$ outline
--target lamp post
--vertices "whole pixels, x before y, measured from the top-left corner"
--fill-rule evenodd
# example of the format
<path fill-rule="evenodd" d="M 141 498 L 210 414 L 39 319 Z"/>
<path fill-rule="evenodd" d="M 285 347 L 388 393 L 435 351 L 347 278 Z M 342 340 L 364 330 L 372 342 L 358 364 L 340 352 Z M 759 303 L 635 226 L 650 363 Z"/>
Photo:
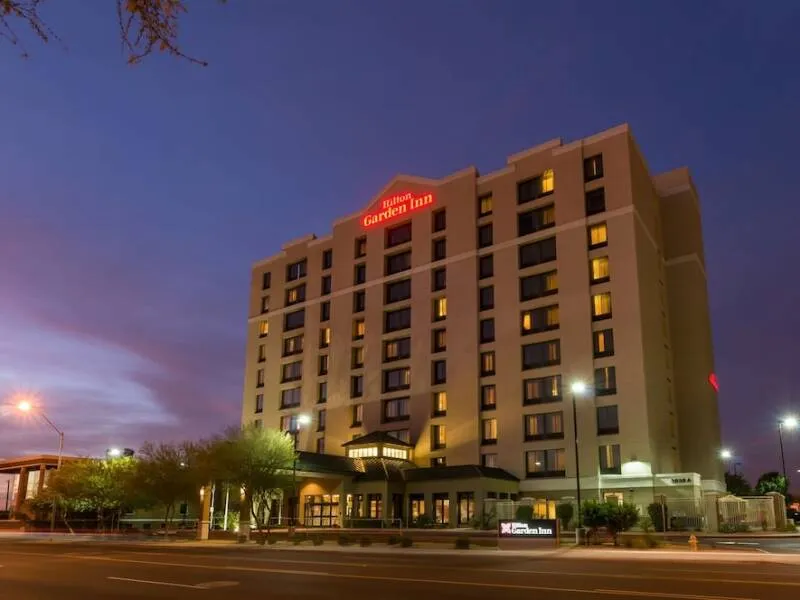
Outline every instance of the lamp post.
<path fill-rule="evenodd" d="M 787 416 L 778 421 L 779 443 L 780 449 L 782 472 L 785 481 L 788 487 L 788 481 L 785 460 L 783 441 L 783 429 L 792 430 L 798 427 L 799 421 L 797 417 L 793 416 Z"/>
<path fill-rule="evenodd" d="M 297 416 L 296 425 L 293 434 L 294 454 L 292 476 L 293 491 L 292 502 L 290 506 L 291 512 L 290 517 L 289 534 L 293 533 L 296 521 L 296 513 L 299 508 L 297 484 L 297 468 L 298 442 L 300 427 L 311 424 L 311 416 L 304 414 Z"/>
<path fill-rule="evenodd" d="M 576 537 L 578 536 L 582 523 L 581 490 L 580 483 L 580 467 L 578 433 L 577 414 L 577 408 L 576 397 L 585 394 L 587 387 L 585 383 L 581 381 L 576 381 L 571 384 L 572 400 L 573 423 L 575 462 L 576 480 L 576 492 L 578 523 L 576 530 Z"/>
<path fill-rule="evenodd" d="M 33 405 L 28 400 L 22 400 L 17 405 L 17 409 L 25 413 L 34 412 L 59 435 L 59 446 L 56 471 L 60 470 L 62 462 L 64 439 L 64 434 L 47 416 L 43 411 L 39 410 L 34 411 Z M 54 496 L 51 514 L 51 532 L 54 532 L 55 528 L 56 500 Z"/>
<path fill-rule="evenodd" d="M 733 456 L 732 452 L 728 449 L 722 449 L 720 452 L 720 458 L 725 461 L 726 469 L 726 473 L 730 473 L 731 460 Z"/>

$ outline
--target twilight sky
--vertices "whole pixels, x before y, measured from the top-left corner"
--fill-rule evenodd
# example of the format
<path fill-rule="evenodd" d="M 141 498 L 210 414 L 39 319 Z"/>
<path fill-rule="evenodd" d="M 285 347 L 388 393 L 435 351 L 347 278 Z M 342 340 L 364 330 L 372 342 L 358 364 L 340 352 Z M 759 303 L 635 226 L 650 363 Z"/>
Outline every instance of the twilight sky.
<path fill-rule="evenodd" d="M 702 199 L 724 439 L 751 474 L 778 467 L 776 418 L 789 410 L 800 412 L 800 268 L 800 201 L 797 190 L 800 90 L 800 2 L 774 0 L 759 7 L 746 1 L 611 2 L 507 0 L 427 0 L 398 2 L 357 0 L 231 0 L 227 6 L 195 1 L 183 23 L 183 50 L 211 61 L 208 69 L 160 56 L 130 68 L 120 56 L 113 3 L 52 1 L 44 13 L 67 47 L 28 42 L 31 59 L 21 60 L 15 48 L 0 42 L 0 403 L 16 391 L 36 392 L 50 417 L 66 431 L 67 453 L 99 453 L 110 445 L 138 446 L 143 440 L 205 436 L 239 420 L 248 280 L 251 263 L 278 250 L 281 242 L 310 232 L 325 233 L 331 220 L 362 208 L 397 171 L 438 178 L 474 163 L 484 173 L 502 166 L 506 156 L 557 136 L 573 140 L 628 121 L 653 173 L 686 164 L 691 168 Z M 45 427 L 0 408 L 0 457 L 55 449 L 55 437 Z M 786 437 L 788 467 L 800 470 L 800 434 Z"/>

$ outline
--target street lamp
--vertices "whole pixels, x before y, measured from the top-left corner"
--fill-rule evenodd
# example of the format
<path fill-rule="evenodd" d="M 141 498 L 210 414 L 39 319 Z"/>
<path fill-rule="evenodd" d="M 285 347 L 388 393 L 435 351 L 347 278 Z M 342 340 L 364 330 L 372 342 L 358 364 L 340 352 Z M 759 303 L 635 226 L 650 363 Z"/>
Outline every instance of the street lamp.
<path fill-rule="evenodd" d="M 297 416 L 295 429 L 292 431 L 293 437 L 294 453 L 292 474 L 293 494 L 291 505 L 290 526 L 290 533 L 293 533 L 296 520 L 296 513 L 299 508 L 299 504 L 297 496 L 298 492 L 297 487 L 297 466 L 298 444 L 299 432 L 301 427 L 309 425 L 312 421 L 310 416 L 306 414 L 301 414 Z"/>
<path fill-rule="evenodd" d="M 730 472 L 730 462 L 733 458 L 733 454 L 731 450 L 727 449 L 722 449 L 719 453 L 720 459 L 725 461 L 726 474 Z"/>
<path fill-rule="evenodd" d="M 577 529 L 579 530 L 582 524 L 582 517 L 580 477 L 579 452 L 577 413 L 576 397 L 585 395 L 587 388 L 585 383 L 581 381 L 576 381 L 571 384 L 573 417 L 574 448 L 575 454 L 576 484 L 576 497 L 577 503 L 578 525 Z M 579 535 L 577 531 L 575 535 Z"/>
<path fill-rule="evenodd" d="M 778 421 L 779 442 L 781 458 L 782 470 L 784 480 L 788 487 L 788 481 L 785 460 L 783 442 L 783 429 L 790 430 L 796 429 L 800 423 L 797 417 L 793 416 L 787 416 Z"/>
<path fill-rule="evenodd" d="M 122 454 L 122 450 L 118 448 L 111 448 L 106 451 L 106 455 L 109 457 L 113 458 L 117 458 L 121 456 Z"/>
<path fill-rule="evenodd" d="M 35 410 L 31 402 L 27 400 L 21 400 L 16 405 L 17 409 L 24 413 L 34 412 L 48 425 L 58 434 L 59 440 L 59 444 L 57 464 L 57 471 L 61 469 L 64 441 L 64 434 L 47 416 L 42 410 Z M 51 532 L 55 531 L 55 524 L 56 502 L 54 496 L 51 517 Z"/>

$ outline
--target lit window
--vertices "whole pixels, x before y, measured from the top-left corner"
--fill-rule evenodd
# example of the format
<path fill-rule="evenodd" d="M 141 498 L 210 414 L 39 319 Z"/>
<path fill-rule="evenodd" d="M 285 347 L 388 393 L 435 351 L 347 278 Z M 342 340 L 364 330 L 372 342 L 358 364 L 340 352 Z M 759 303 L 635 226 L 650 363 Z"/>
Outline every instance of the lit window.
<path fill-rule="evenodd" d="M 267 320 L 263 320 L 259 322 L 259 336 L 262 337 L 268 335 L 269 331 L 269 324 Z"/>
<path fill-rule="evenodd" d="M 320 330 L 320 348 L 329 347 L 331 340 L 331 328 L 325 327 Z"/>
<path fill-rule="evenodd" d="M 497 454 L 482 454 L 481 457 L 481 462 L 482 466 L 487 467 L 493 467 L 491 468 L 497 467 Z"/>
<path fill-rule="evenodd" d="M 481 410 L 494 410 L 496 407 L 496 388 L 494 384 L 481 386 L 480 392 L 481 396 Z"/>
<path fill-rule="evenodd" d="M 495 355 L 494 351 L 488 351 L 480 354 L 480 376 L 489 376 L 495 374 Z"/>
<path fill-rule="evenodd" d="M 611 317 L 612 311 L 611 296 L 610 292 L 605 292 L 607 293 L 596 294 L 592 296 L 592 319 L 597 320 L 605 319 Z"/>
<path fill-rule="evenodd" d="M 541 193 L 546 194 L 554 191 L 554 172 L 552 169 L 548 169 L 542 174 L 541 179 Z"/>
<path fill-rule="evenodd" d="M 620 448 L 619 444 L 610 444 L 610 445 L 599 446 L 599 464 L 601 474 L 617 474 L 621 472 Z"/>
<path fill-rule="evenodd" d="M 480 197 L 478 201 L 479 202 L 478 213 L 478 217 L 486 216 L 492 213 L 493 207 L 493 198 L 492 194 L 487 194 Z"/>
<path fill-rule="evenodd" d="M 365 322 L 362 318 L 354 321 L 353 328 L 353 339 L 362 339 L 365 335 Z"/>
<path fill-rule="evenodd" d="M 352 448 L 348 450 L 348 456 L 352 458 L 378 457 L 378 447 L 366 447 L 364 448 Z"/>
<path fill-rule="evenodd" d="M 541 332 L 557 328 L 560 326 L 558 305 L 553 305 L 529 310 L 523 312 L 521 326 L 523 335 L 524 334 Z"/>
<path fill-rule="evenodd" d="M 606 245 L 608 241 L 607 236 L 607 227 L 606 223 L 598 223 L 600 224 L 593 225 L 589 227 L 589 247 L 590 249 L 602 247 Z"/>
<path fill-rule="evenodd" d="M 445 319 L 447 315 L 447 301 L 446 297 L 442 297 L 434 300 L 434 320 L 440 320 Z"/>
<path fill-rule="evenodd" d="M 406 460 L 408 456 L 408 451 L 400 449 L 392 448 L 383 448 L 383 456 L 385 457 Z"/>
<path fill-rule="evenodd" d="M 594 357 L 612 356 L 614 353 L 614 348 L 613 329 L 607 329 L 593 332 L 593 345 Z"/>
<path fill-rule="evenodd" d="M 446 429 L 444 425 L 433 425 L 431 433 L 431 445 L 433 450 L 446 448 Z"/>
<path fill-rule="evenodd" d="M 590 264 L 591 278 L 591 283 L 598 283 L 607 281 L 610 279 L 609 270 L 609 262 L 608 257 L 599 257 L 591 260 Z"/>
<path fill-rule="evenodd" d="M 444 416 L 447 411 L 447 396 L 445 391 L 441 391 L 433 393 L 433 416 Z"/>
<path fill-rule="evenodd" d="M 488 419 L 483 419 L 482 424 L 482 444 L 488 445 L 497 443 L 497 418 L 490 418 Z"/>

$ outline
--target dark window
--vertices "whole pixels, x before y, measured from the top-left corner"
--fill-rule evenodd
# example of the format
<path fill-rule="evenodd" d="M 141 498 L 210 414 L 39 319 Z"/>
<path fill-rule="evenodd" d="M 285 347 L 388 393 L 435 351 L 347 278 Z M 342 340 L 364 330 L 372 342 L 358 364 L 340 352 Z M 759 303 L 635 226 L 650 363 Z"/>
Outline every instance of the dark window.
<path fill-rule="evenodd" d="M 384 293 L 384 303 L 389 304 L 411 298 L 411 279 L 404 279 L 402 280 L 385 284 Z"/>
<path fill-rule="evenodd" d="M 390 422 L 404 420 L 408 420 L 410 416 L 409 410 L 410 408 L 410 402 L 408 397 L 396 398 L 383 400 L 382 415 L 382 422 Z"/>
<path fill-rule="evenodd" d="M 351 368 L 355 369 L 364 367 L 364 350 L 363 346 L 358 346 L 351 349 Z"/>
<path fill-rule="evenodd" d="M 550 228 L 555 226 L 555 209 L 553 204 L 544 207 L 531 210 L 518 214 L 518 236 L 524 236 L 545 229 Z"/>
<path fill-rule="evenodd" d="M 542 175 L 522 181 L 517 184 L 518 205 L 523 203 L 535 200 L 554 191 L 554 174 L 552 170 L 547 170 Z"/>
<path fill-rule="evenodd" d="M 446 238 L 440 238 L 432 241 L 432 261 L 436 261 L 444 259 L 446 256 Z"/>
<path fill-rule="evenodd" d="M 306 284 L 302 284 L 300 285 L 286 290 L 285 295 L 285 302 L 286 306 L 288 306 L 299 303 L 304 302 L 306 298 Z"/>
<path fill-rule="evenodd" d="M 262 363 L 266 361 L 266 354 L 265 345 L 261 343 L 258 347 L 258 349 L 257 362 Z"/>
<path fill-rule="evenodd" d="M 593 332 L 593 347 L 594 357 L 597 358 L 614 355 L 614 346 L 613 329 L 606 329 Z"/>
<path fill-rule="evenodd" d="M 487 223 L 478 227 L 477 236 L 477 242 L 479 248 L 484 248 L 493 245 L 493 227 L 491 223 Z"/>
<path fill-rule="evenodd" d="M 327 382 L 323 381 L 318 384 L 318 397 L 317 401 L 319 405 L 327 402 L 328 386 Z"/>
<path fill-rule="evenodd" d="M 497 454 L 481 454 L 481 465 L 484 467 L 490 467 L 494 468 L 497 467 Z M 489 491 L 487 494 L 487 498 L 492 499 L 496 499 L 498 493 Z"/>
<path fill-rule="evenodd" d="M 319 437 L 316 441 L 316 453 L 319 454 L 324 454 L 325 452 L 325 441 L 324 437 Z"/>
<path fill-rule="evenodd" d="M 495 351 L 480 352 L 480 376 L 492 376 L 496 373 L 495 356 Z"/>
<path fill-rule="evenodd" d="M 520 278 L 520 301 L 525 301 L 558 293 L 558 285 L 557 272 L 556 270 Z"/>
<path fill-rule="evenodd" d="M 412 234 L 411 223 L 410 222 L 391 228 L 387 229 L 386 233 L 385 246 L 387 248 L 410 242 L 412 238 Z"/>
<path fill-rule="evenodd" d="M 410 307 L 404 308 L 392 311 L 386 311 L 384 314 L 384 333 L 405 329 L 410 327 L 411 311 Z"/>
<path fill-rule="evenodd" d="M 287 356 L 302 353 L 303 351 L 303 335 L 298 335 L 290 337 L 284 338 L 283 343 L 283 356 Z"/>
<path fill-rule="evenodd" d="M 411 349 L 411 337 L 404 337 L 385 341 L 383 345 L 383 358 L 384 362 L 389 362 L 402 359 L 409 358 Z"/>
<path fill-rule="evenodd" d="M 351 398 L 354 398 L 363 396 L 363 375 L 357 375 L 351 376 L 350 389 L 350 394 Z"/>
<path fill-rule="evenodd" d="M 529 415 L 525 415 L 524 420 L 524 436 L 526 441 L 561 439 L 564 437 L 563 418 L 563 412 L 546 413 Z"/>
<path fill-rule="evenodd" d="M 264 398 L 263 394 L 258 394 L 256 395 L 255 404 L 255 414 L 259 414 L 263 412 L 263 402 Z"/>
<path fill-rule="evenodd" d="M 559 328 L 559 314 L 558 305 L 551 305 L 523 311 L 521 315 L 521 334 L 524 335 L 542 332 Z"/>
<path fill-rule="evenodd" d="M 304 309 L 301 309 L 293 312 L 285 313 L 284 318 L 284 331 L 287 331 L 304 327 L 305 312 Z"/>
<path fill-rule="evenodd" d="M 619 433 L 618 407 L 615 405 L 610 406 L 605 406 L 597 407 L 597 435 L 611 435 Z"/>
<path fill-rule="evenodd" d="M 522 361 L 523 369 L 529 369 L 538 368 L 560 364 L 560 340 L 549 340 L 548 341 L 530 344 L 522 346 Z"/>
<path fill-rule="evenodd" d="M 359 285 L 365 283 L 366 279 L 366 263 L 361 263 L 354 266 L 354 285 Z"/>
<path fill-rule="evenodd" d="M 432 383 L 433 385 L 446 383 L 447 376 L 446 371 L 446 360 L 436 360 L 432 362 Z"/>
<path fill-rule="evenodd" d="M 596 396 L 612 395 L 616 393 L 617 389 L 616 382 L 616 374 L 615 367 L 611 366 L 609 367 L 595 368 L 594 379 L 594 392 Z"/>
<path fill-rule="evenodd" d="M 432 232 L 438 232 L 444 230 L 446 227 L 446 213 L 445 209 L 441 209 L 433 212 L 433 219 Z"/>
<path fill-rule="evenodd" d="M 442 267 L 432 271 L 432 291 L 438 291 L 442 290 L 446 288 L 446 268 Z"/>
<path fill-rule="evenodd" d="M 361 312 L 365 310 L 365 301 L 366 295 L 365 290 L 360 290 L 353 293 L 353 313 Z"/>
<path fill-rule="evenodd" d="M 322 376 L 328 373 L 328 354 L 324 354 L 319 356 L 318 365 L 318 375 Z"/>
<path fill-rule="evenodd" d="M 407 249 L 407 251 L 387 256 L 385 259 L 385 275 L 387 276 L 407 270 L 411 268 L 411 251 Z"/>
<path fill-rule="evenodd" d="M 549 403 L 550 402 L 556 402 L 561 400 L 561 376 L 559 375 L 545 377 L 524 379 L 523 384 L 523 388 L 522 392 L 524 405 Z"/>
<path fill-rule="evenodd" d="M 320 322 L 327 322 L 330 318 L 330 301 L 325 301 L 320 303 Z"/>
<path fill-rule="evenodd" d="M 603 212 L 606 210 L 605 203 L 605 197 L 604 188 L 602 187 L 585 193 L 585 204 L 586 216 L 589 216 Z"/>
<path fill-rule="evenodd" d="M 270 288 L 271 282 L 271 273 L 269 272 L 265 272 L 262 276 L 262 290 L 266 290 Z"/>
<path fill-rule="evenodd" d="M 259 388 L 263 388 L 265 384 L 265 370 L 263 369 L 258 369 L 257 372 L 257 376 L 256 387 Z"/>
<path fill-rule="evenodd" d="M 489 343 L 495 341 L 495 326 L 493 318 L 489 318 L 480 320 L 480 343 Z"/>
<path fill-rule="evenodd" d="M 553 237 L 519 246 L 519 268 L 521 269 L 538 265 L 556 259 L 556 238 Z"/>
<path fill-rule="evenodd" d="M 446 328 L 440 328 L 432 330 L 432 353 L 442 352 L 446 350 Z"/>
<path fill-rule="evenodd" d="M 495 410 L 497 406 L 496 389 L 495 384 L 490 384 L 480 386 L 480 392 L 481 410 Z"/>
<path fill-rule="evenodd" d="M 360 258 L 366 256 L 367 248 L 367 241 L 366 236 L 362 236 L 355 240 L 354 253 L 355 258 Z"/>
<path fill-rule="evenodd" d="M 287 282 L 296 280 L 306 276 L 307 264 L 306 258 L 286 266 L 286 280 Z"/>
<path fill-rule="evenodd" d="M 269 296 L 265 296 L 261 298 L 261 304 L 260 313 L 263 314 L 267 313 L 269 310 L 269 301 L 270 297 Z"/>
<path fill-rule="evenodd" d="M 478 217 L 484 217 L 492 214 L 493 208 L 493 197 L 491 193 L 489 193 L 478 197 Z"/>
<path fill-rule="evenodd" d="M 332 268 L 332 263 L 333 253 L 332 249 L 327 249 L 323 251 L 322 258 L 322 269 L 325 270 Z"/>
<path fill-rule="evenodd" d="M 603 167 L 603 161 L 602 154 L 598 154 L 584 159 L 583 167 L 584 165 L 584 181 L 587 182 L 602 178 L 604 174 Z"/>
<path fill-rule="evenodd" d="M 479 307 L 481 311 L 485 310 L 489 310 L 494 308 L 494 286 L 490 285 L 485 287 L 480 288 L 479 293 Z"/>
<path fill-rule="evenodd" d="M 281 403 L 280 408 L 282 409 L 295 407 L 300 405 L 301 401 L 301 387 L 295 387 L 293 388 L 281 390 Z"/>
<path fill-rule="evenodd" d="M 493 254 L 483 255 L 484 256 L 479 257 L 479 262 L 478 269 L 479 279 L 489 278 L 493 276 Z"/>
<path fill-rule="evenodd" d="M 383 370 L 382 385 L 384 393 L 400 390 L 410 389 L 410 367 L 399 367 L 401 368 Z"/>
<path fill-rule="evenodd" d="M 331 293 L 332 289 L 332 279 L 331 275 L 326 275 L 321 278 L 321 295 L 327 295 Z"/>
<path fill-rule="evenodd" d="M 406 443 L 410 443 L 410 433 L 408 429 L 401 429 L 399 430 L 389 430 L 385 431 L 386 434 L 397 439 Z"/>
<path fill-rule="evenodd" d="M 363 404 L 356 404 L 351 407 L 352 415 L 352 419 L 351 426 L 353 427 L 360 426 L 363 421 Z"/>

